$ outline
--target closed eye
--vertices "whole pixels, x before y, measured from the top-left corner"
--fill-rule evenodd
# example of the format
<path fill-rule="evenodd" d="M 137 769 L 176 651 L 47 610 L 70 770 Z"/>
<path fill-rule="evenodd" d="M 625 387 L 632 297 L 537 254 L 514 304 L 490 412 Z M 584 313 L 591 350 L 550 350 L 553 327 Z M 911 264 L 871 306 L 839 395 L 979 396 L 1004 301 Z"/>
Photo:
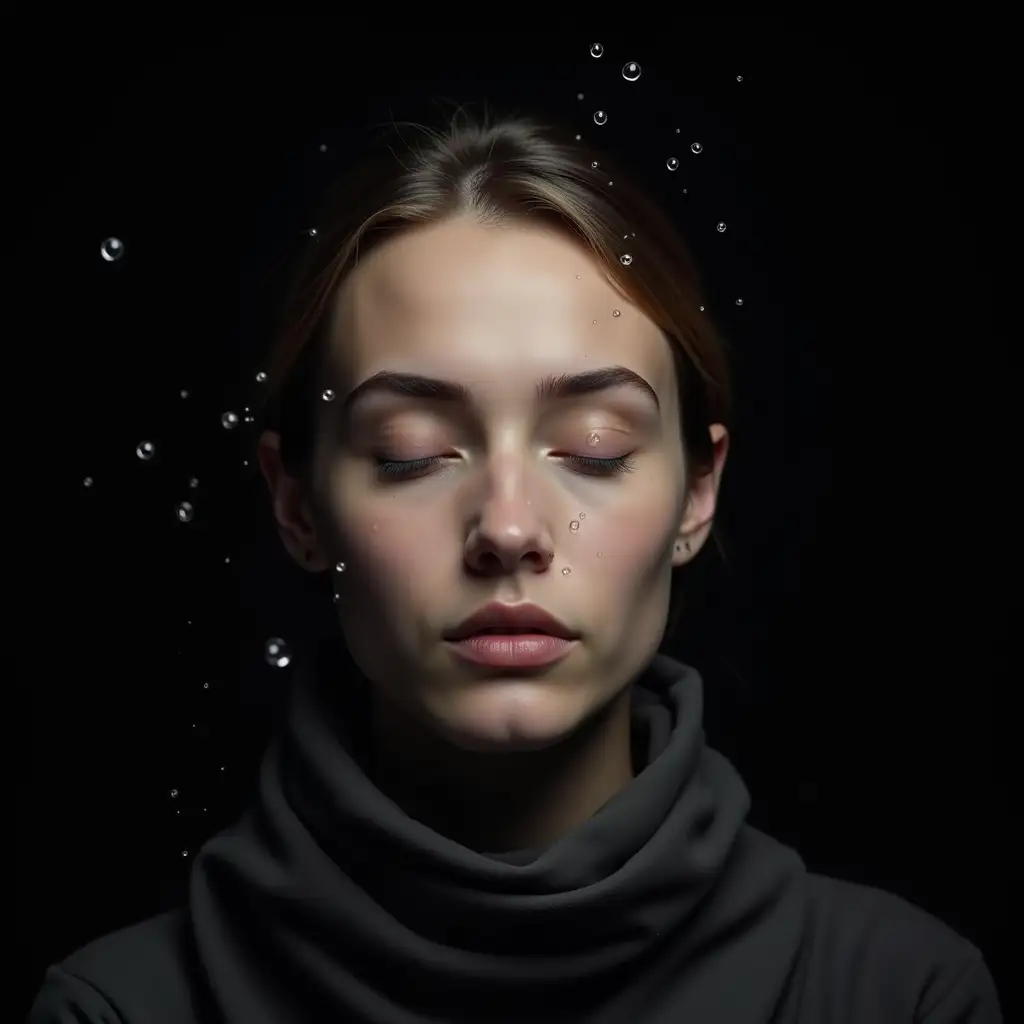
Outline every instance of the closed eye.
<path fill-rule="evenodd" d="M 628 453 L 622 456 L 611 458 L 598 458 L 590 456 L 564 455 L 558 456 L 575 471 L 584 475 L 608 477 L 631 471 L 634 467 L 633 453 Z M 439 455 L 412 460 L 391 460 L 377 457 L 375 461 L 379 475 L 384 479 L 395 480 L 404 480 L 426 475 L 432 468 L 441 464 L 446 457 Z"/>

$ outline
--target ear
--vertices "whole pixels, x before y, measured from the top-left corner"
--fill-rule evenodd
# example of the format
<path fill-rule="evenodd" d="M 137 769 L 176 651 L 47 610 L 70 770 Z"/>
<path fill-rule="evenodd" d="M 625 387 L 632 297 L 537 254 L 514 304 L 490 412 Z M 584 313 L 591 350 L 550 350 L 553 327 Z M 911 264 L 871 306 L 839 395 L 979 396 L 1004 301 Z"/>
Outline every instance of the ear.
<path fill-rule="evenodd" d="M 729 435 L 723 424 L 712 424 L 709 429 L 713 446 L 713 464 L 710 471 L 693 479 L 690 485 L 690 493 L 680 525 L 672 559 L 673 567 L 679 567 L 691 561 L 701 549 L 710 535 L 715 514 L 720 482 L 729 450 Z"/>
<path fill-rule="evenodd" d="M 304 569 L 311 572 L 321 572 L 327 568 L 328 563 L 316 533 L 303 482 L 287 473 L 281 461 L 279 433 L 272 431 L 263 431 L 257 446 L 260 469 L 270 492 L 274 516 L 282 542 L 293 559 Z"/>

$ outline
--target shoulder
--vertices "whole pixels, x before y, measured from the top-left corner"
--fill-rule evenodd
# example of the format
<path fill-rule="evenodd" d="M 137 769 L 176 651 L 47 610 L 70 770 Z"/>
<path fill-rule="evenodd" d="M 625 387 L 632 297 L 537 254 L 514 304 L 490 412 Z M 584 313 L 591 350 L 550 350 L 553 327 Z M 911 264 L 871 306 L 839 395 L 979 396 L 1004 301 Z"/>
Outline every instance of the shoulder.
<path fill-rule="evenodd" d="M 872 887 L 812 874 L 808 876 L 808 956 L 805 995 L 813 1004 L 862 1009 L 863 1019 L 923 1022 L 927 1024 L 960 1021 L 976 1024 L 998 1024 L 1002 1019 L 994 983 L 979 950 L 942 921 L 899 896 Z"/>
<path fill-rule="evenodd" d="M 196 976 L 187 912 L 183 909 L 162 914 L 94 940 L 49 969 L 28 1018 L 28 1024 L 143 1024 L 186 1024 L 197 1019 L 194 988 Z"/>

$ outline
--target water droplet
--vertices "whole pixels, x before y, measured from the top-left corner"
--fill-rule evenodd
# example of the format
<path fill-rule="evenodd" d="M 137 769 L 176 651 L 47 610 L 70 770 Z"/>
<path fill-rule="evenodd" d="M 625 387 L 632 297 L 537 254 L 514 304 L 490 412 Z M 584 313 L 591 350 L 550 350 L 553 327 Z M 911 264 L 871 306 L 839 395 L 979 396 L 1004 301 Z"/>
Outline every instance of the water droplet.
<path fill-rule="evenodd" d="M 600 126 L 606 124 L 608 119 L 607 113 L 602 110 L 596 110 L 593 116 L 594 123 Z"/>
<path fill-rule="evenodd" d="M 332 389 L 328 388 L 323 391 L 322 396 L 322 400 L 325 402 L 333 402 L 336 396 L 335 393 Z"/>
<path fill-rule="evenodd" d="M 580 527 L 578 520 L 573 519 L 569 524 L 569 528 L 571 532 L 577 532 Z"/>
<path fill-rule="evenodd" d="M 94 481 L 92 477 L 85 477 L 83 481 L 83 487 L 89 488 L 93 486 Z"/>
<path fill-rule="evenodd" d="M 318 236 L 318 232 L 316 228 L 311 228 L 307 231 L 309 236 L 315 238 Z"/>
<path fill-rule="evenodd" d="M 256 373 L 255 378 L 256 382 L 260 383 L 264 383 L 267 379 L 267 375 L 265 371 L 260 371 Z"/>
<path fill-rule="evenodd" d="M 115 237 L 109 237 L 102 242 L 101 247 L 101 255 L 104 260 L 109 262 L 113 262 L 120 259 L 124 253 L 124 246 L 121 240 Z"/>
<path fill-rule="evenodd" d="M 630 253 L 626 253 L 620 256 L 620 263 L 625 266 L 629 266 L 633 262 L 633 258 Z"/>
<path fill-rule="evenodd" d="M 699 142 L 695 142 L 691 144 L 691 150 L 694 154 L 698 154 L 702 152 L 703 148 L 702 144 Z"/>
<path fill-rule="evenodd" d="M 591 165 L 592 169 L 596 169 L 600 166 L 598 161 L 592 161 Z"/>
<path fill-rule="evenodd" d="M 744 299 L 742 298 L 737 298 L 736 303 L 737 306 L 742 306 L 744 303 Z"/>
<path fill-rule="evenodd" d="M 678 158 L 674 157 L 669 157 L 666 161 L 666 166 L 668 170 L 673 171 L 677 170 L 679 166 L 679 162 Z"/>
<path fill-rule="evenodd" d="M 596 325 L 598 321 L 596 320 L 598 319 L 594 319 L 593 321 L 592 319 L 592 323 Z"/>
<path fill-rule="evenodd" d="M 203 684 L 203 688 L 206 690 L 210 689 L 210 685 L 207 681 Z"/>
<path fill-rule="evenodd" d="M 717 232 L 722 233 L 726 231 L 726 226 L 725 222 L 718 222 L 717 227 Z"/>
<path fill-rule="evenodd" d="M 588 435 L 587 440 L 588 445 L 593 446 L 591 447 L 597 446 L 600 442 L 600 436 L 595 432 L 593 432 Z"/>
<path fill-rule="evenodd" d="M 194 507 L 188 501 L 182 501 L 177 505 L 176 512 L 178 520 L 183 523 L 187 523 L 192 521 L 194 517 Z"/>
<path fill-rule="evenodd" d="M 604 48 L 602 44 L 598 43 L 593 43 L 590 47 L 590 55 L 595 58 L 600 58 L 604 53 Z"/>
<path fill-rule="evenodd" d="M 342 573 L 346 570 L 346 565 L 344 561 L 340 561 L 336 563 L 335 569 L 337 573 Z"/>
<path fill-rule="evenodd" d="M 188 853 L 187 849 L 182 851 L 182 856 L 186 858 L 188 857 Z"/>
<path fill-rule="evenodd" d="M 626 81 L 635 82 L 641 76 L 641 67 L 635 62 L 627 62 L 622 69 L 622 76 Z"/>
<path fill-rule="evenodd" d="M 584 511 L 579 513 L 578 518 L 581 520 L 585 520 L 587 517 L 587 513 Z"/>
<path fill-rule="evenodd" d="M 597 558 L 601 558 L 602 557 L 602 553 L 603 552 L 599 551 L 595 553 Z"/>
<path fill-rule="evenodd" d="M 699 309 L 702 312 L 706 311 L 705 310 L 705 306 L 700 304 Z"/>
<path fill-rule="evenodd" d="M 170 794 L 171 798 L 177 798 L 179 794 L 178 788 L 174 788 L 170 790 Z"/>
<path fill-rule="evenodd" d="M 273 667 L 283 668 L 288 666 L 291 661 L 291 652 L 286 642 L 280 638 L 270 638 L 265 645 L 265 660 Z"/>
<path fill-rule="evenodd" d="M 736 81 L 740 83 L 744 80 L 742 75 L 737 75 L 736 77 Z"/>
<path fill-rule="evenodd" d="M 621 313 L 619 309 L 614 309 L 612 312 L 612 316 L 616 318 L 620 317 Z"/>
<path fill-rule="evenodd" d="M 149 461 L 154 457 L 156 449 L 154 444 L 149 441 L 143 441 L 137 446 L 136 451 L 138 458 L 144 461 Z"/>
<path fill-rule="evenodd" d="M 225 430 L 230 430 L 236 428 L 239 422 L 239 417 L 233 412 L 229 411 L 222 414 L 221 423 Z"/>
<path fill-rule="evenodd" d="M 561 570 L 563 576 L 567 576 L 571 575 L 571 568 L 567 567 L 566 567 Z"/>

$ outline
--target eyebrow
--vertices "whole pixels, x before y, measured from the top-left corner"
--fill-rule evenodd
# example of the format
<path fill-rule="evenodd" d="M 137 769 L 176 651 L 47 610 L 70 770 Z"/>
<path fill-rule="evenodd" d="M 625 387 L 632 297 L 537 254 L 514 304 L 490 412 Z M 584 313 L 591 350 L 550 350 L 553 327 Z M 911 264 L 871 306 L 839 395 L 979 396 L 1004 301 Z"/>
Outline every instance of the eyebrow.
<path fill-rule="evenodd" d="M 623 366 L 610 366 L 579 373 L 549 375 L 536 384 L 537 401 L 552 402 L 585 396 L 620 388 L 628 388 L 644 394 L 660 412 L 660 402 L 652 386 L 640 375 Z M 381 392 L 425 400 L 450 402 L 468 405 L 472 404 L 472 397 L 469 389 L 461 383 L 432 377 L 387 370 L 382 370 L 356 386 L 345 398 L 343 405 L 346 414 L 368 394 Z"/>

